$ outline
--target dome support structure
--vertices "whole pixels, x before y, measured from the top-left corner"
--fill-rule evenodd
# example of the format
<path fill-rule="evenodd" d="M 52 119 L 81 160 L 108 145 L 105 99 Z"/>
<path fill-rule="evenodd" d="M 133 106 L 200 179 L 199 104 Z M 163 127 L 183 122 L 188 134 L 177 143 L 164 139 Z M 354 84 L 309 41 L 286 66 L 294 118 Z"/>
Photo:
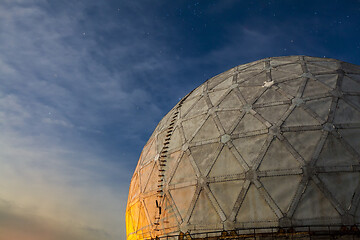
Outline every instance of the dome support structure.
<path fill-rule="evenodd" d="M 319 239 L 327 234 L 332 238 L 347 239 L 358 239 L 360 219 L 360 66 L 333 59 L 302 56 L 285 56 L 268 58 L 235 67 L 208 80 L 183 98 L 159 123 L 143 150 L 131 181 L 126 212 L 127 240 L 158 239 L 271 239 Z"/>

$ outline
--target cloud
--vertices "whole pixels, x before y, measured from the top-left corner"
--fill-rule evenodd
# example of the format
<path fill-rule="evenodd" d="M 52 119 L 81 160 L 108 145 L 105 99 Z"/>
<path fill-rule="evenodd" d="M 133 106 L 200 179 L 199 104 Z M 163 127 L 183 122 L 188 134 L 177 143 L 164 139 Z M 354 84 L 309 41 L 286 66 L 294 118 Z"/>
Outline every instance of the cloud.
<path fill-rule="evenodd" d="M 303 35 L 305 23 L 269 25 L 256 19 L 225 25 L 215 37 L 205 31 L 211 38 L 217 38 L 219 33 L 222 41 L 205 51 L 198 51 L 193 47 L 188 47 L 188 55 L 174 48 L 186 43 L 201 47 L 207 38 L 185 30 L 186 24 L 178 28 L 174 24 L 184 20 L 182 15 L 173 22 L 163 16 L 163 9 L 167 2 L 141 1 L 61 1 L 25 0 L 4 0 L 0 7 L 0 133 L 0 198 L 4 204 L 0 205 L 0 218 L 7 230 L 6 235 L 31 231 L 33 238 L 40 236 L 42 231 L 50 240 L 51 233 L 57 239 L 90 239 L 92 235 L 96 239 L 124 239 L 125 220 L 124 215 L 129 182 L 142 147 L 150 133 L 162 116 L 182 97 L 205 80 L 236 65 L 274 55 L 303 54 L 313 51 L 321 53 L 325 52 L 312 37 Z M 209 26 L 219 13 L 233 8 L 234 1 L 227 1 L 218 6 L 210 5 L 206 22 Z M 287 53 L 284 49 L 292 38 L 296 41 Z M 193 9 L 185 7 L 186 11 L 193 16 Z M 13 238 L 26 239 L 18 236 Z"/>
<path fill-rule="evenodd" d="M 139 120 L 130 121 L 139 106 L 148 105 L 143 114 L 153 120 L 152 114 L 158 115 L 161 111 L 157 105 L 152 103 L 152 97 L 144 87 L 136 85 L 133 71 L 148 71 L 163 67 L 155 57 L 138 62 L 129 60 L 132 54 L 139 54 L 145 48 L 150 47 L 135 38 L 124 36 L 124 42 L 107 50 L 107 46 L 99 45 L 101 36 L 94 36 L 96 31 L 106 34 L 118 25 L 110 24 L 106 26 L 96 22 L 86 23 L 86 15 L 90 4 L 73 3 L 65 8 L 61 6 L 49 11 L 49 5 L 44 1 L 6 1 L 0 9 L 0 26 L 2 33 L 0 40 L 0 69 L 1 73 L 0 100 L 0 165 L 0 197 L 5 204 L 0 205 L 0 214 L 1 224 L 0 239 L 64 239 L 123 239 L 125 234 L 124 210 L 127 198 L 128 184 L 133 170 L 128 170 L 127 159 L 112 161 L 118 157 L 110 153 L 103 154 L 106 143 L 112 140 L 107 138 L 103 143 L 95 137 L 87 137 L 101 134 L 100 140 L 109 135 L 106 128 L 111 126 L 116 119 L 121 123 L 128 122 L 131 126 L 124 126 L 116 130 L 126 134 L 140 126 L 139 132 L 150 123 Z M 137 27 L 132 23 L 127 23 L 115 31 L 132 31 Z M 109 66 L 107 57 L 116 61 L 119 66 Z M 107 8 L 106 3 L 99 6 L 91 6 Z"/>
<path fill-rule="evenodd" d="M 60 146 L 56 147 L 51 143 L 46 143 L 42 140 L 50 140 L 41 138 L 20 136 L 15 133 L 5 132 L 4 136 L 0 138 L 0 157 L 2 166 L 0 170 L 1 182 L 0 198 L 5 199 L 12 206 L 20 206 L 17 212 L 18 218 L 32 219 L 41 219 L 35 223 L 41 226 L 49 221 L 73 230 L 75 232 L 84 229 L 95 229 L 100 232 L 106 232 L 111 236 L 106 239 L 114 239 L 123 235 L 122 229 L 123 223 L 122 216 L 124 212 L 122 204 L 126 201 L 126 188 L 122 187 L 120 182 L 110 184 L 112 176 L 120 176 L 125 174 L 121 169 L 113 169 L 111 165 L 104 164 L 91 153 L 83 153 Z M 1 205 L 0 210 L 2 222 L 9 224 L 13 223 L 5 214 L 9 209 Z M 13 228 L 19 228 L 23 225 L 17 225 Z"/>
<path fill-rule="evenodd" d="M 57 222 L 53 222 L 48 219 L 43 219 L 35 215 L 28 213 L 23 213 L 27 211 L 4 200 L 0 199 L 0 215 L 1 217 L 0 240 L 14 239 L 29 240 L 59 240 L 66 239 L 70 240 L 93 239 L 107 239 L 112 236 L 99 230 L 84 228 L 78 228 L 71 226 L 62 225 Z"/>

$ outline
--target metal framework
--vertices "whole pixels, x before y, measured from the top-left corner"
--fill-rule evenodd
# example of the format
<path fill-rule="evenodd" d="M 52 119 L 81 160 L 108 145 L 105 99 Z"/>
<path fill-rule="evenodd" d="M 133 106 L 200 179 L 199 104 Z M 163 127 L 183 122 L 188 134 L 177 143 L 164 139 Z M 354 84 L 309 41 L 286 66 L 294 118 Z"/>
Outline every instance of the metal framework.
<path fill-rule="evenodd" d="M 227 240 L 225 239 L 232 240 L 256 240 L 254 239 L 263 240 L 294 239 L 309 239 L 313 240 L 322 239 L 360 239 L 360 232 L 357 225 L 348 226 L 342 225 L 336 226 L 307 226 L 284 228 L 262 228 L 244 229 L 240 229 L 229 231 L 219 231 L 198 233 L 192 234 L 188 232 L 165 236 L 146 239 L 147 240 Z"/>
<path fill-rule="evenodd" d="M 183 98 L 159 123 L 143 150 L 131 181 L 126 216 L 128 240 L 135 240 L 168 235 L 180 232 L 210 232 L 235 229 L 260 229 L 276 227 L 286 228 L 291 226 L 342 225 L 351 226 L 360 223 L 360 67 L 336 60 L 303 56 L 269 58 L 238 66 L 210 79 Z"/>

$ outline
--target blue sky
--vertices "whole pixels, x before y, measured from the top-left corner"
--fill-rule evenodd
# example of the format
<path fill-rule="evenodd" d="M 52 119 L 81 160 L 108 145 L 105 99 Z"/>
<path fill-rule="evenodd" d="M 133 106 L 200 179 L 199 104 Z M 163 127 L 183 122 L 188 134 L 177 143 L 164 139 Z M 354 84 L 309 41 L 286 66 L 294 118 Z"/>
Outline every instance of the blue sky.
<path fill-rule="evenodd" d="M 211 77 L 238 65 L 272 56 L 295 55 L 305 55 L 334 58 L 360 65 L 360 1 L 353 0 L 339 1 L 235 1 L 231 0 L 217 1 L 161 1 L 140 0 L 136 1 L 106 0 L 102 1 L 80 0 L 75 1 L 25 0 L 0 0 L 0 233 L 0 240 L 18 237 L 24 239 L 125 239 L 125 209 L 129 182 L 143 146 L 162 117 L 187 93 Z"/>

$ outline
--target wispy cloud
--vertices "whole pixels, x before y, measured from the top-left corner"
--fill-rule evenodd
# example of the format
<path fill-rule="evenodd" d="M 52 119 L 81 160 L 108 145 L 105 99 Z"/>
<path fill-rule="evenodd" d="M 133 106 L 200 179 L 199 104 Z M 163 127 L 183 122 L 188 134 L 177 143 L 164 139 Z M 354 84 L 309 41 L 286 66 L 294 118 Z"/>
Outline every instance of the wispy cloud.
<path fill-rule="evenodd" d="M 205 80 L 236 65 L 265 57 L 294 54 L 341 56 L 347 53 L 335 55 L 320 43 L 316 27 L 309 32 L 309 27 L 313 22 L 322 27 L 313 16 L 309 19 L 302 17 L 288 16 L 287 21 L 272 21 L 274 8 L 269 7 L 269 0 L 258 5 L 246 2 L 226 1 L 218 4 L 158 1 L 56 1 L 34 0 L 2 0 L 0 7 L 0 229 L 0 240 L 7 236 L 12 239 L 48 239 L 125 239 L 124 213 L 129 182 L 142 146 L 161 117 L 182 97 Z"/>
<path fill-rule="evenodd" d="M 5 1 L 0 10 L 0 69 L 1 73 L 0 100 L 0 127 L 2 133 L 0 137 L 0 197 L 5 204 L 0 205 L 1 239 L 124 239 L 124 208 L 126 203 L 128 182 L 132 173 L 127 167 L 127 159 L 118 159 L 110 153 L 104 154 L 103 146 L 111 139 L 105 138 L 103 143 L 91 136 L 106 135 L 115 129 L 106 129 L 117 119 L 132 125 L 116 129 L 119 134 L 149 123 L 139 120 L 129 121 L 137 111 L 138 106 L 149 105 L 144 111 L 144 116 L 158 115 L 160 111 L 145 88 L 132 82 L 136 77 L 133 71 L 149 71 L 163 66 L 155 59 L 139 61 L 131 60 L 132 54 L 139 55 L 146 46 L 134 36 L 124 36 L 124 43 L 110 48 L 99 43 L 102 37 L 93 35 L 101 33 L 108 34 L 111 30 L 128 32 L 137 27 L 135 23 L 128 22 L 120 26 L 109 23 L 105 27 L 102 22 L 85 23 L 88 12 L 98 8 L 108 8 L 106 4 L 91 6 L 78 3 L 72 3 L 64 9 L 60 6 L 53 10 L 45 1 L 22 1 Z M 115 61 L 117 66 L 110 66 L 108 58 Z M 116 8 L 113 14 L 120 14 Z M 105 14 L 100 11 L 94 14 Z"/>

